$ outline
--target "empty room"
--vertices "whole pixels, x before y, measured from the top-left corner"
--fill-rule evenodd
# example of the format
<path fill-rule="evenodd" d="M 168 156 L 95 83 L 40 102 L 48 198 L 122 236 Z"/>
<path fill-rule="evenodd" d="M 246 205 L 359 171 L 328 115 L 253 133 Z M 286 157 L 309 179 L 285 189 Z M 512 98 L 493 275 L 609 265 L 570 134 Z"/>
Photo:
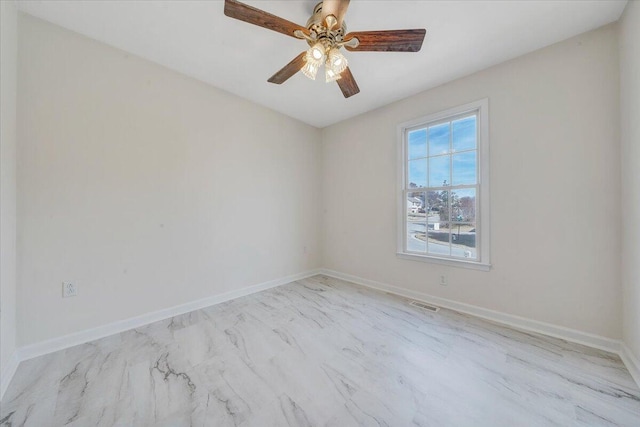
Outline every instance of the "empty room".
<path fill-rule="evenodd" d="M 0 0 L 0 280 L 0 426 L 258 426 L 640 426 L 640 0 L 351 0 L 57 0 Z"/>

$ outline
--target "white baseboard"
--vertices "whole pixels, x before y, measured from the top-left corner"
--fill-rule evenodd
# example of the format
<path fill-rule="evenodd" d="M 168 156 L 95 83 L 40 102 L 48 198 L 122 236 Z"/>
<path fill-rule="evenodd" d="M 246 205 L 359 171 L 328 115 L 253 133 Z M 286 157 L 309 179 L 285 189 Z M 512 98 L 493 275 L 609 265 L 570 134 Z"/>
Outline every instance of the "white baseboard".
<path fill-rule="evenodd" d="M 404 297 L 422 301 L 438 306 L 506 325 L 518 329 L 542 334 L 618 354 L 621 350 L 621 342 L 616 340 L 568 328 L 484 308 L 443 298 L 437 297 L 420 292 L 409 290 L 395 286 L 331 270 L 322 269 L 322 274 Z"/>
<path fill-rule="evenodd" d="M 51 339 L 19 348 L 15 353 L 11 363 L 2 374 L 2 387 L 0 395 L 1 399 L 18 366 L 19 362 L 64 349 L 139 327 L 155 322 L 238 298 L 319 274 L 321 270 L 316 269 L 264 282 L 251 286 L 160 310 L 86 330 Z"/>
<path fill-rule="evenodd" d="M 14 351 L 11 355 L 7 364 L 5 365 L 0 374 L 0 402 L 4 395 L 17 369 L 20 362 L 19 356 L 17 351 Z"/>
<path fill-rule="evenodd" d="M 620 356 L 630 373 L 633 378 L 640 388 L 640 360 L 631 350 L 625 343 L 622 343 L 621 346 Z"/>

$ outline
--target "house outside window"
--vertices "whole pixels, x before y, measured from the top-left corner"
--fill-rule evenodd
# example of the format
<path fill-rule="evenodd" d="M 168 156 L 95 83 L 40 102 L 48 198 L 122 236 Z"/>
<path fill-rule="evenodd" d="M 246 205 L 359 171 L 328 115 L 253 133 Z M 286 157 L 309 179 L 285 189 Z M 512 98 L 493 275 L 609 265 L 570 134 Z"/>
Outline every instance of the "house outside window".
<path fill-rule="evenodd" d="M 489 174 L 488 100 L 484 99 L 399 125 L 398 176 L 398 256 L 402 258 L 486 270 L 490 269 Z"/>

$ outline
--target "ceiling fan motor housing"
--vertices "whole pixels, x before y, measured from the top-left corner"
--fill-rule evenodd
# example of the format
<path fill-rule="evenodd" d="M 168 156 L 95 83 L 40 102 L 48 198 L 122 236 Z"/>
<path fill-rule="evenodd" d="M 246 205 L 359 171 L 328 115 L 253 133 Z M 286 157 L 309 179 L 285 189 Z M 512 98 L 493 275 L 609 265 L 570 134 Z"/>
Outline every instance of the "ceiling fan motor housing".
<path fill-rule="evenodd" d="M 323 2 L 319 2 L 313 9 L 313 14 L 308 20 L 306 25 L 312 36 L 306 40 L 311 47 L 316 43 L 320 42 L 328 49 L 335 47 L 340 48 L 347 30 L 346 23 L 343 21 L 340 27 L 332 29 L 327 28 L 326 24 L 322 18 L 322 10 Z"/>

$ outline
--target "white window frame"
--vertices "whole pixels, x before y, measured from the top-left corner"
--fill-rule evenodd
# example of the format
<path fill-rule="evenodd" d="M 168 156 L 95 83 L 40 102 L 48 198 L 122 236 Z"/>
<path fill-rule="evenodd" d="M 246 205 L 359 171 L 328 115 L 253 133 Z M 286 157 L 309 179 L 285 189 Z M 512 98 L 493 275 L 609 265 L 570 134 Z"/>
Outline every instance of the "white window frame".
<path fill-rule="evenodd" d="M 491 266 L 490 261 L 490 206 L 489 173 L 489 103 L 487 98 L 416 119 L 398 125 L 398 140 L 397 209 L 397 257 L 404 259 L 489 271 Z M 471 113 L 477 114 L 477 125 L 478 129 L 477 152 L 478 182 L 479 192 L 477 196 L 476 221 L 476 237 L 479 260 L 467 260 L 453 257 L 437 256 L 430 254 L 419 254 L 406 251 L 406 215 L 407 203 L 405 195 L 405 191 L 426 191 L 428 187 L 411 189 L 407 189 L 408 140 L 407 136 L 409 131 L 419 127 L 423 127 Z"/>

